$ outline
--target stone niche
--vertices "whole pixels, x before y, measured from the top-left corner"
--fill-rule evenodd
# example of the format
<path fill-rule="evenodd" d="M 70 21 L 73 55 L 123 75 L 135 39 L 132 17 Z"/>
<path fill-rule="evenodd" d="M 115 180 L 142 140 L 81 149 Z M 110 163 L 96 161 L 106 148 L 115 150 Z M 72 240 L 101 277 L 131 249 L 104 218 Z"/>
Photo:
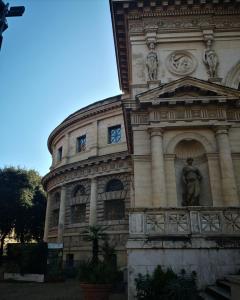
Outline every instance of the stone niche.
<path fill-rule="evenodd" d="M 200 206 L 212 206 L 213 204 L 211 194 L 210 182 L 209 178 L 208 163 L 204 146 L 198 141 L 193 139 L 184 139 L 177 144 L 175 148 L 175 156 L 176 154 L 175 165 L 176 184 L 177 192 L 177 202 L 178 206 L 182 206 L 182 203 L 184 191 L 184 185 L 182 177 L 182 171 L 186 163 L 186 159 L 190 157 L 194 159 L 193 166 L 197 167 L 202 175 L 202 179 L 200 183 Z"/>

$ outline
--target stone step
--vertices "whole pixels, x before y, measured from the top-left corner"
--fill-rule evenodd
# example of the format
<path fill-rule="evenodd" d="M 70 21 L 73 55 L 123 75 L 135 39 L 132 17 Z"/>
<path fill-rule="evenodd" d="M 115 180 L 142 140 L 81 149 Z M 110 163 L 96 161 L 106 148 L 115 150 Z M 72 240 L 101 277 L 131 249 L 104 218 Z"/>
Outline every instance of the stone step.
<path fill-rule="evenodd" d="M 229 281 L 224 279 L 222 280 L 217 280 L 216 282 L 217 286 L 221 287 L 226 290 L 226 291 L 230 293 L 231 291 L 231 285 Z"/>
<path fill-rule="evenodd" d="M 214 298 L 214 297 L 210 295 L 205 292 L 202 292 L 198 295 L 200 296 L 202 300 L 216 300 L 216 298 Z"/>
<path fill-rule="evenodd" d="M 111 294 L 109 298 L 109 300 L 127 300 L 127 295 L 125 294 Z"/>
<path fill-rule="evenodd" d="M 226 300 L 231 299 L 231 297 L 230 293 L 223 288 L 218 286 L 210 286 L 206 288 L 206 293 L 214 297 L 216 298 L 214 299 L 222 300 Z"/>

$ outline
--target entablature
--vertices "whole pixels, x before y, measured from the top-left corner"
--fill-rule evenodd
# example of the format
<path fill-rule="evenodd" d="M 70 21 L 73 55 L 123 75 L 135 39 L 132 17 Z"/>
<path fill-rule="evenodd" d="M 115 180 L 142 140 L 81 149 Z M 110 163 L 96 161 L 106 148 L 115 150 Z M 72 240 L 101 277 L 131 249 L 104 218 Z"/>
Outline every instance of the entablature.
<path fill-rule="evenodd" d="M 171 108 L 164 107 L 160 109 L 152 110 L 149 112 L 144 113 L 142 112 L 132 112 L 131 117 L 131 122 L 132 126 L 145 125 L 153 123 L 165 122 L 174 123 L 182 121 L 189 122 L 196 121 L 200 121 L 205 123 L 209 121 L 221 121 L 236 122 L 240 122 L 240 109 L 234 109 L 222 107 L 202 107 L 189 106 L 185 107 L 181 107 Z"/>
<path fill-rule="evenodd" d="M 42 180 L 44 187 L 48 192 L 53 189 L 64 184 L 75 181 L 101 176 L 118 173 L 131 172 L 131 163 L 128 152 L 124 151 L 124 152 L 115 153 L 113 154 L 96 157 L 82 161 L 65 165 L 61 167 L 55 169 L 49 172 Z"/>

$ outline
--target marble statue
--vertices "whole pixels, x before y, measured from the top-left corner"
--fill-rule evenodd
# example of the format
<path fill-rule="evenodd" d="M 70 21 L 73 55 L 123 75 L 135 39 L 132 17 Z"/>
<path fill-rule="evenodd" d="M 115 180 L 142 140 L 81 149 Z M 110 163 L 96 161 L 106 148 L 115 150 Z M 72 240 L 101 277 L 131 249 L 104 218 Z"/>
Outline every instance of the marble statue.
<path fill-rule="evenodd" d="M 154 51 L 155 47 L 155 45 L 152 41 L 149 45 L 150 52 L 148 54 L 146 60 L 146 64 L 148 72 L 148 76 L 150 81 L 154 81 L 157 80 L 158 61 L 157 53 Z"/>
<path fill-rule="evenodd" d="M 185 190 L 185 192 L 183 196 L 183 203 L 182 201 L 183 206 L 198 206 L 199 204 L 200 190 L 200 183 L 202 179 L 202 176 L 198 168 L 193 166 L 193 158 L 188 158 L 186 162 L 187 162 L 187 165 L 183 168 L 182 173 L 182 179 L 184 184 Z"/>
<path fill-rule="evenodd" d="M 207 43 L 207 47 L 204 51 L 203 60 L 208 69 L 208 73 L 211 79 L 212 78 L 217 77 L 217 73 L 218 59 L 216 52 L 211 47 L 211 40 L 208 40 Z"/>

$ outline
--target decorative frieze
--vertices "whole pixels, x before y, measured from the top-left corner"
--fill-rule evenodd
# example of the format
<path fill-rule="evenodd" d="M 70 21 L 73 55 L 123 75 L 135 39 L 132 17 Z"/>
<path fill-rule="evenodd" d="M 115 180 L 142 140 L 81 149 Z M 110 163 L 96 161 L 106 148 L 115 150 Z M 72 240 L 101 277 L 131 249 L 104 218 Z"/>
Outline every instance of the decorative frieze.
<path fill-rule="evenodd" d="M 158 32 L 165 31 L 180 31 L 188 29 L 193 30 L 193 29 L 198 30 L 202 30 L 202 28 L 211 28 L 214 26 L 215 30 L 230 29 L 236 29 L 240 28 L 240 22 L 238 18 L 233 16 L 229 17 L 223 16 L 225 17 L 217 16 L 203 16 L 199 17 L 199 16 L 193 16 L 187 17 L 182 16 L 180 21 L 179 18 L 174 19 L 166 18 L 160 17 L 162 18 L 149 18 L 141 20 L 132 19 L 129 15 L 129 30 L 130 34 L 141 33 L 147 30 L 150 26 L 156 28 Z M 235 13 L 237 14 L 237 10 Z"/>
<path fill-rule="evenodd" d="M 165 109 L 164 108 L 160 110 L 152 111 L 149 113 L 132 113 L 131 117 L 131 121 L 132 125 L 149 124 L 150 122 L 173 121 L 178 121 L 185 120 L 189 121 L 194 120 L 217 120 L 240 121 L 240 109 L 231 110 L 227 110 L 223 107 L 213 108 L 215 107 L 192 107 L 184 107 Z"/>
<path fill-rule="evenodd" d="M 115 172 L 119 173 L 131 171 L 131 162 L 127 159 L 127 155 L 122 157 L 117 157 L 113 154 L 108 156 L 102 157 L 95 159 L 89 159 L 89 160 L 65 166 L 61 169 L 56 169 L 52 172 L 51 172 L 42 180 L 47 183 L 47 191 L 51 190 L 56 187 L 65 183 L 71 182 L 77 180 L 79 180 L 93 176 L 100 176 L 108 174 Z"/>
<path fill-rule="evenodd" d="M 160 236 L 171 235 L 235 235 L 240 235 L 240 209 L 238 208 L 225 209 L 221 208 L 203 208 L 199 207 L 198 209 L 188 207 L 188 209 L 168 209 L 146 210 L 142 211 L 138 210 L 130 213 L 130 234 L 136 236 L 140 235 L 147 236 L 156 235 Z"/>

